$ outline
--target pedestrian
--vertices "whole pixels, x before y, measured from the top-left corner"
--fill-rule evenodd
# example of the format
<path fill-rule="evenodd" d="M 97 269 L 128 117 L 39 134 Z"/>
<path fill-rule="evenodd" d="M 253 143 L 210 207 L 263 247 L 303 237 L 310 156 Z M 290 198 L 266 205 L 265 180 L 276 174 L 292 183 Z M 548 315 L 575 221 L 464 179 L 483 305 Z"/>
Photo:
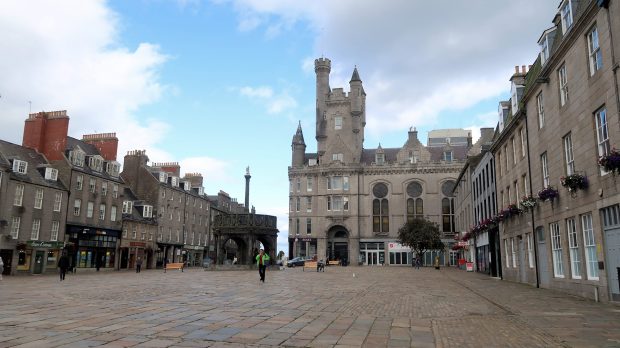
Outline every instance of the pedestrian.
<path fill-rule="evenodd" d="M 70 262 L 68 257 L 64 251 L 62 255 L 59 259 L 58 264 L 58 266 L 60 274 L 60 281 L 64 281 L 66 273 L 68 268 L 69 268 Z"/>
<path fill-rule="evenodd" d="M 2 276 L 4 269 L 4 265 L 2 257 L 0 255 L 0 280 L 4 279 L 3 278 L 3 274 Z"/>
<path fill-rule="evenodd" d="M 136 273 L 140 273 L 141 271 L 142 261 L 141 257 L 138 257 L 137 261 L 136 262 Z"/>
<path fill-rule="evenodd" d="M 97 256 L 96 261 L 96 271 L 98 272 L 100 270 L 101 266 L 101 260 L 99 256 Z"/>
<path fill-rule="evenodd" d="M 256 260 L 259 271 L 260 280 L 264 283 L 265 279 L 266 266 L 268 262 L 270 259 L 269 255 L 265 253 L 263 249 L 260 249 L 259 253 L 256 257 Z"/>
<path fill-rule="evenodd" d="M 421 259 L 417 257 L 416 257 L 415 261 L 416 269 L 420 269 L 421 261 Z"/>

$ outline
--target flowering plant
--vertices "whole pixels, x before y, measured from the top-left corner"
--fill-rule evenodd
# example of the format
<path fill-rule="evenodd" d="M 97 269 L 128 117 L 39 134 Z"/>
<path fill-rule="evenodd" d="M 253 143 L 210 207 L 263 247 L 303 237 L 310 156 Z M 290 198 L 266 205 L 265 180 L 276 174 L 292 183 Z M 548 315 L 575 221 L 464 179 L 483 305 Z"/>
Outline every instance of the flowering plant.
<path fill-rule="evenodd" d="M 616 173 L 620 174 L 620 152 L 614 148 L 607 154 L 599 157 L 598 164 L 602 167 L 607 171 L 611 171 L 615 175 Z"/>
<path fill-rule="evenodd" d="M 579 189 L 586 189 L 588 186 L 588 181 L 586 176 L 578 174 L 572 174 L 565 177 L 564 176 L 560 177 L 562 186 L 566 187 L 571 193 Z"/>
<path fill-rule="evenodd" d="M 507 208 L 507 209 L 510 213 L 510 216 L 516 216 L 522 214 L 522 210 L 515 204 L 510 204 Z"/>
<path fill-rule="evenodd" d="M 544 188 L 538 192 L 538 196 L 540 200 L 545 201 L 549 200 L 553 201 L 555 198 L 559 196 L 559 195 L 558 191 L 551 186 L 547 186 L 549 187 Z"/>
<path fill-rule="evenodd" d="M 521 198 L 520 204 L 523 208 L 524 211 L 528 211 L 530 209 L 535 207 L 537 203 L 537 199 L 530 195 L 529 196 L 525 196 Z"/>

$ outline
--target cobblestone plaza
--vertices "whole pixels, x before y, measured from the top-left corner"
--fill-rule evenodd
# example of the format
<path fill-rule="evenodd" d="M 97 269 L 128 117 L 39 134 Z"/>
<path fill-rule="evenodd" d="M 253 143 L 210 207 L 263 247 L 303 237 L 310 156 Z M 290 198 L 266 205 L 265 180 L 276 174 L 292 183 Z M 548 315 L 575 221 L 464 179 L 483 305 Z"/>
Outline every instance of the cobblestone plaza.
<path fill-rule="evenodd" d="M 62 283 L 54 275 L 6 277 L 0 283 L 0 347 L 251 347 L 274 346 L 349 347 L 413 346 L 418 347 L 620 347 L 620 306 L 601 304 L 557 292 L 499 280 L 454 269 L 414 269 L 407 267 L 329 267 L 324 274 L 299 268 L 268 272 L 266 284 L 260 284 L 255 271 L 204 271 L 200 269 L 179 271 L 109 272 L 70 274 Z"/>

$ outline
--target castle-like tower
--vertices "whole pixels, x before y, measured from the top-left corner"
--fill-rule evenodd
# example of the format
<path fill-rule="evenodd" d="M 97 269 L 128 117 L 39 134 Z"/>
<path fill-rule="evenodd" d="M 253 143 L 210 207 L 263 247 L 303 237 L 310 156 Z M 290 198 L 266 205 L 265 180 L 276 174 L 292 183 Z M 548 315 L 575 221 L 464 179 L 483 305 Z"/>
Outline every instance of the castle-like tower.
<path fill-rule="evenodd" d="M 352 265 L 405 264 L 411 262 L 411 252 L 397 243 L 397 230 L 410 218 L 424 216 L 440 224 L 447 241 L 453 241 L 454 225 L 454 208 L 452 204 L 452 188 L 467 155 L 473 149 L 470 132 L 463 130 L 448 130 L 440 132 L 442 139 L 432 139 L 433 146 L 426 147 L 417 138 L 417 131 L 411 128 L 403 146 L 399 148 L 384 148 L 364 149 L 364 131 L 366 123 L 366 95 L 357 67 L 353 69 L 347 94 L 343 88 L 331 88 L 329 81 L 331 62 L 328 58 L 315 59 L 316 87 L 316 131 L 317 153 L 307 153 L 301 123 L 292 138 L 292 157 L 289 169 L 290 189 L 289 240 L 289 256 L 316 256 L 320 259 L 345 260 Z M 460 141 L 464 137 L 469 141 Z"/>

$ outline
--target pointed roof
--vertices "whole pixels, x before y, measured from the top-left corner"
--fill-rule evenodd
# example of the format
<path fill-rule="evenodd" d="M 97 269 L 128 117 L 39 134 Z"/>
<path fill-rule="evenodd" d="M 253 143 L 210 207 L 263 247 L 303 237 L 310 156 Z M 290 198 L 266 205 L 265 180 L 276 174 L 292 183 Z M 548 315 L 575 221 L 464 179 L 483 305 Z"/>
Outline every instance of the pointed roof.
<path fill-rule="evenodd" d="M 357 68 L 358 67 L 355 67 L 350 81 L 351 82 L 357 81 L 362 82 L 359 76 L 359 74 Z"/>
<path fill-rule="evenodd" d="M 295 135 L 294 135 L 292 143 L 294 144 L 298 144 L 305 145 L 305 143 L 302 130 L 300 120 L 298 126 L 298 127 Z"/>

